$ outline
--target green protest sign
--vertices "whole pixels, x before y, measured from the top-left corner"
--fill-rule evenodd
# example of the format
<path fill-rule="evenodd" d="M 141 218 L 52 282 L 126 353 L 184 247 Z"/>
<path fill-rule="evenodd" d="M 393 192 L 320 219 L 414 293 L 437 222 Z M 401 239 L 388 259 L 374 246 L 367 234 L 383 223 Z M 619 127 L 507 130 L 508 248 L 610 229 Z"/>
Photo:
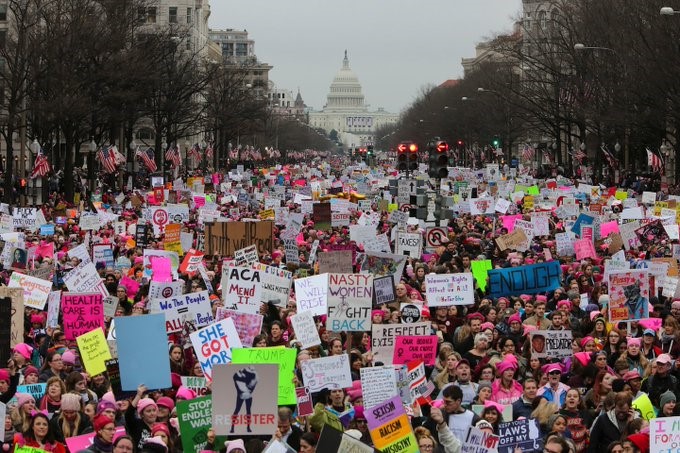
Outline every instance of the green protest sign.
<path fill-rule="evenodd" d="M 245 348 L 232 350 L 232 363 L 237 364 L 279 364 L 279 369 L 278 384 L 279 388 L 278 399 L 278 405 L 292 405 L 296 404 L 296 398 L 295 387 L 293 383 L 295 361 L 296 359 L 296 350 L 294 349 L 279 347 L 268 347 L 266 348 Z"/>
<path fill-rule="evenodd" d="M 182 448 L 185 453 L 199 453 L 204 450 L 207 443 L 207 432 L 212 426 L 212 396 L 208 395 L 190 400 L 177 402 L 177 412 L 181 434 Z M 226 436 L 218 436 L 215 441 L 215 445 L 223 445 L 226 440 Z"/>
<path fill-rule="evenodd" d="M 471 262 L 471 268 L 473 276 L 480 290 L 484 292 L 486 290 L 488 271 L 492 269 L 492 265 L 491 260 L 476 260 Z"/>

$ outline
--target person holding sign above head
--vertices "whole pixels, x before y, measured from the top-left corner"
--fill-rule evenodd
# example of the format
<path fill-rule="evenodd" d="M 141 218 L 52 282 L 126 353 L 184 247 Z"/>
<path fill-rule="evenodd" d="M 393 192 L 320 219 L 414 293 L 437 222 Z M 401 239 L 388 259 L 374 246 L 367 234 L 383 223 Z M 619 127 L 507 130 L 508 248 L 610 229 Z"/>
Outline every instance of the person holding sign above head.
<path fill-rule="evenodd" d="M 157 419 L 158 408 L 153 399 L 147 397 L 143 397 L 147 392 L 147 388 L 143 384 L 138 387 L 135 397 L 125 413 L 125 418 L 126 430 L 133 440 L 138 449 L 143 447 L 143 441 L 151 436 L 152 428 Z"/>

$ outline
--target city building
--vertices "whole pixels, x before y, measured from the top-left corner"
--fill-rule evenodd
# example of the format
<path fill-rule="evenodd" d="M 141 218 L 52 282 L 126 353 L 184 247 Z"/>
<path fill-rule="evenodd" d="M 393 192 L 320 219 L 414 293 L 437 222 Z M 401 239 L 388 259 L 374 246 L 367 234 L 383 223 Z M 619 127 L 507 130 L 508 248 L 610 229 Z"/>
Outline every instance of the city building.
<path fill-rule="evenodd" d="M 297 118 L 302 120 L 305 119 L 306 111 L 306 106 L 301 95 L 299 88 L 295 96 L 291 90 L 276 87 L 274 83 L 270 81 L 268 95 L 268 102 L 273 114 L 281 116 Z"/>
<path fill-rule="evenodd" d="M 333 129 L 338 133 L 338 137 L 345 147 L 352 147 L 373 144 L 375 131 L 384 125 L 396 123 L 399 115 L 390 113 L 381 108 L 374 111 L 369 110 L 369 106 L 365 104 L 361 85 L 357 77 L 350 67 L 347 51 L 345 51 L 342 67 L 335 76 L 330 86 L 326 104 L 321 111 L 309 111 L 309 123 L 311 127 L 324 129 L 328 135 Z"/>

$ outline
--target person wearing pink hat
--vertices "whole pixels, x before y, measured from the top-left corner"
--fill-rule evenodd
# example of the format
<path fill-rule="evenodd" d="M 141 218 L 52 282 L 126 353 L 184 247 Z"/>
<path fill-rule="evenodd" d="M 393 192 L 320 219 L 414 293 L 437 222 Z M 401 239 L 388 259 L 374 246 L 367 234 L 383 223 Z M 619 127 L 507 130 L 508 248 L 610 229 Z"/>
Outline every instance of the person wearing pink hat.
<path fill-rule="evenodd" d="M 561 363 L 549 363 L 543 367 L 544 374 L 548 375 L 548 382 L 538 390 L 538 396 L 541 396 L 549 402 L 555 402 L 560 408 L 563 404 L 566 397 L 566 393 L 570 387 L 560 381 L 563 370 Z"/>
<path fill-rule="evenodd" d="M 490 400 L 501 404 L 510 405 L 516 401 L 522 396 L 523 390 L 522 385 L 517 382 L 514 377 L 518 369 L 518 363 L 515 357 L 511 355 L 506 355 L 503 360 L 496 365 L 497 377 L 492 384 L 492 395 Z"/>
<path fill-rule="evenodd" d="M 659 407 L 660 396 L 665 392 L 669 390 L 677 395 L 680 390 L 677 377 L 670 373 L 675 364 L 675 362 L 669 355 L 664 353 L 659 355 L 656 359 L 656 372 L 650 376 L 643 382 L 641 390 L 648 393 L 651 400 L 655 407 Z"/>
<path fill-rule="evenodd" d="M 135 397 L 125 413 L 125 423 L 127 432 L 132 438 L 134 443 L 138 449 L 142 449 L 144 440 L 151 437 L 152 427 L 157 421 L 158 406 L 153 399 L 143 396 L 147 393 L 147 389 L 144 385 L 140 385 L 137 390 Z"/>
<path fill-rule="evenodd" d="M 649 361 L 641 353 L 641 348 L 642 338 L 629 338 L 627 342 L 627 348 L 620 358 L 622 361 L 624 357 L 628 364 L 628 370 L 637 369 L 640 374 L 642 375 Z"/>

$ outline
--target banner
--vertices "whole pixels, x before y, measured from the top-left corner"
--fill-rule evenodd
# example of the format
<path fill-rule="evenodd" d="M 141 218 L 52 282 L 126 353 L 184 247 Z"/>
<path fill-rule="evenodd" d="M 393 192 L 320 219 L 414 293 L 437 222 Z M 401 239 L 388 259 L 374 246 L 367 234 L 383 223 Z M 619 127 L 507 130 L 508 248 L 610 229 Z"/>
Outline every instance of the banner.
<path fill-rule="evenodd" d="M 224 302 L 226 308 L 253 314 L 259 313 L 261 303 L 261 289 L 260 272 L 249 267 L 229 266 L 223 266 L 222 275 L 222 290 Z"/>
<path fill-rule="evenodd" d="M 457 273 L 455 274 L 429 274 L 425 276 L 427 301 L 429 307 L 433 307 L 457 305 L 470 305 L 474 304 L 474 279 L 472 273 Z"/>
<path fill-rule="evenodd" d="M 311 392 L 317 392 L 325 388 L 331 389 L 344 389 L 352 386 L 352 378 L 350 370 L 349 357 L 347 354 L 317 358 L 304 361 L 300 363 L 304 384 Z"/>
<path fill-rule="evenodd" d="M 233 348 L 242 348 L 241 342 L 232 320 L 228 318 L 221 321 L 217 322 L 197 331 L 191 333 L 190 337 L 197 359 L 201 366 L 204 375 L 208 381 L 212 381 L 212 370 L 217 365 L 231 363 Z"/>
<path fill-rule="evenodd" d="M 233 364 L 217 365 L 213 371 L 213 387 L 212 424 L 216 434 L 241 436 L 246 435 L 261 435 L 272 436 L 276 430 L 278 413 L 277 401 L 278 397 L 277 384 L 279 370 L 276 364 Z"/>
<path fill-rule="evenodd" d="M 321 274 L 310 277 L 294 279 L 295 287 L 296 302 L 298 313 L 309 310 L 313 315 L 318 316 L 327 315 L 327 309 L 328 274 Z"/>
<path fill-rule="evenodd" d="M 254 269 L 259 271 L 261 291 L 261 302 L 266 303 L 271 302 L 275 305 L 281 307 L 286 307 L 288 302 L 293 279 L 293 272 L 273 266 L 269 266 L 258 262 L 250 266 Z"/>
<path fill-rule="evenodd" d="M 419 453 L 418 443 L 413 433 L 412 428 L 403 406 L 401 399 L 397 395 L 375 407 L 365 410 L 365 414 L 370 432 L 375 448 L 381 451 L 412 453 Z"/>
<path fill-rule="evenodd" d="M 532 358 L 543 358 L 547 359 L 571 357 L 573 355 L 572 342 L 572 330 L 536 330 L 531 332 L 530 331 L 531 353 Z"/>
<path fill-rule="evenodd" d="M 649 317 L 649 305 L 650 289 L 649 274 L 647 270 L 632 270 L 628 271 L 618 271 L 610 272 L 608 278 L 608 283 L 610 299 L 609 306 L 609 320 L 611 323 L 622 322 L 644 319 Z"/>
<path fill-rule="evenodd" d="M 438 340 L 437 335 L 428 335 L 426 336 L 397 336 L 394 349 L 393 364 L 406 364 L 415 360 L 422 360 L 427 365 L 435 365 Z"/>
<path fill-rule="evenodd" d="M 165 317 L 161 314 L 149 314 L 149 315 L 122 317 L 116 318 L 116 340 L 117 344 L 121 379 L 121 386 L 123 391 L 136 391 L 139 385 L 144 384 L 149 390 L 170 388 L 172 385 L 170 373 L 170 363 L 168 359 L 168 347 L 165 324 Z"/>
<path fill-rule="evenodd" d="M 373 276 L 364 274 L 347 274 L 329 273 L 328 278 L 328 320 L 327 325 L 329 330 L 334 332 L 347 331 L 370 331 L 373 293 Z"/>
<path fill-rule="evenodd" d="M 46 391 L 47 383 L 37 383 L 35 384 L 21 385 L 17 386 L 17 393 L 30 394 L 37 402 L 45 395 Z"/>
<path fill-rule="evenodd" d="M 397 386 L 395 369 L 391 366 L 376 366 L 374 367 L 364 367 L 360 369 L 360 375 L 364 408 L 371 408 L 397 395 Z"/>
<path fill-rule="evenodd" d="M 102 295 L 94 293 L 82 293 L 66 292 L 62 294 L 61 305 L 65 339 L 74 341 L 79 336 L 99 328 L 105 329 L 105 324 L 103 308 Z"/>
<path fill-rule="evenodd" d="M 24 293 L 24 305 L 27 307 L 39 310 L 43 310 L 46 303 L 52 287 L 52 282 L 22 274 L 18 272 L 14 271 L 10 277 L 8 287 L 13 288 L 22 288 Z"/>
<path fill-rule="evenodd" d="M 259 314 L 253 314 L 237 312 L 233 310 L 226 309 L 218 306 L 215 321 L 220 321 L 228 318 L 232 320 L 239 337 L 242 345 L 249 347 L 253 346 L 254 338 L 262 332 L 262 326 L 263 316 Z"/>
<path fill-rule="evenodd" d="M 232 351 L 232 364 L 278 364 L 278 405 L 292 405 L 296 404 L 295 395 L 295 387 L 293 381 L 297 351 L 294 349 L 279 347 L 267 347 L 263 348 L 248 348 L 236 349 Z"/>
<path fill-rule="evenodd" d="M 518 449 L 529 452 L 534 451 L 541 451 L 543 447 L 542 436 L 540 432 L 538 424 L 535 419 L 524 419 L 511 422 L 500 423 L 498 429 L 500 439 L 498 443 L 498 453 L 513 453 Z"/>
<path fill-rule="evenodd" d="M 353 273 L 353 254 L 351 250 L 337 250 L 339 251 L 318 252 L 317 257 L 319 268 L 319 274 L 331 272 L 340 273 L 345 273 L 349 274 Z"/>
<path fill-rule="evenodd" d="M 273 233 L 274 221 L 268 221 L 252 222 L 232 221 L 226 222 L 206 223 L 205 242 L 205 253 L 209 255 L 214 255 L 233 256 L 234 251 L 247 247 L 253 244 L 257 246 L 258 254 L 261 256 L 272 253 Z"/>
<path fill-rule="evenodd" d="M 509 296 L 513 295 L 541 293 L 551 291 L 557 288 L 561 285 L 562 272 L 559 261 L 552 261 L 550 262 L 500 269 L 493 269 L 488 272 L 489 278 L 489 290 L 491 297 Z"/>
<path fill-rule="evenodd" d="M 424 322 L 408 324 L 377 324 L 372 325 L 372 334 L 371 339 L 372 345 L 371 349 L 374 355 L 374 362 L 381 362 L 386 365 L 392 364 L 395 346 L 395 341 L 397 336 L 421 336 L 430 335 L 431 331 L 431 322 Z"/>
<path fill-rule="evenodd" d="M 206 450 L 207 438 L 207 433 L 212 427 L 212 396 L 208 395 L 190 400 L 184 400 L 178 401 L 176 407 L 180 433 L 181 434 L 182 450 L 186 453 L 199 453 Z M 220 436 L 216 436 L 215 445 L 223 445 L 227 437 Z"/>
<path fill-rule="evenodd" d="M 87 333 L 81 335 L 76 338 L 81 360 L 88 374 L 92 376 L 102 373 L 106 371 L 106 361 L 112 358 L 103 329 L 98 328 Z"/>
<path fill-rule="evenodd" d="M 186 322 L 191 325 L 191 331 L 209 324 L 213 322 L 212 309 L 210 304 L 208 290 L 195 293 L 188 293 L 178 297 L 150 300 L 147 306 L 151 313 L 159 313 L 164 315 L 166 320 L 165 325 L 167 334 L 183 331 Z"/>
<path fill-rule="evenodd" d="M 310 311 L 303 312 L 292 315 L 291 320 L 296 340 L 300 342 L 300 347 L 304 349 L 310 348 L 321 344 L 316 324 Z"/>

